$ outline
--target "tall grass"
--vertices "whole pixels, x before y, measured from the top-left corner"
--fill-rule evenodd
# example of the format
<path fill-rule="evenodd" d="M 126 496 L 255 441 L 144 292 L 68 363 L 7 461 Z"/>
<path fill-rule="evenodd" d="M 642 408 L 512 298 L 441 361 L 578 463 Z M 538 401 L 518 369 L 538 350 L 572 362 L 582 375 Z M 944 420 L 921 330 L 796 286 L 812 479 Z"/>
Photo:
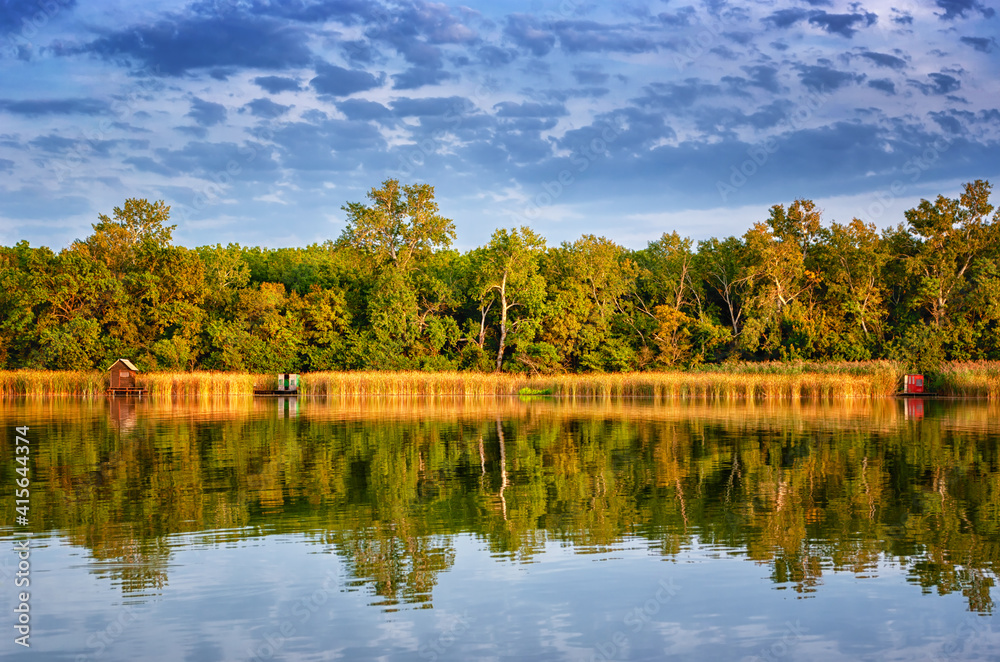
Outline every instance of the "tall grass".
<path fill-rule="evenodd" d="M 931 388 L 942 394 L 958 397 L 966 397 L 987 398 L 991 400 L 1000 400 L 1000 362 L 953 362 L 943 366 L 939 374 L 933 377 Z"/>
<path fill-rule="evenodd" d="M 146 388 L 149 395 L 154 398 L 173 397 L 223 397 L 252 395 L 256 384 L 268 381 L 266 376 L 243 373 L 203 371 L 187 373 L 142 373 L 136 377 L 137 386 Z M 258 388 L 272 388 L 269 386 L 262 386 Z M 276 381 L 276 377 L 270 378 Z"/>
<path fill-rule="evenodd" d="M 900 364 L 888 362 L 871 362 L 864 364 L 733 364 L 682 372 L 609 374 L 605 375 L 563 376 L 549 379 L 553 394 L 576 396 L 623 397 L 645 396 L 660 399 L 691 398 L 730 399 L 871 398 L 888 397 L 898 392 L 903 372 Z M 544 384 L 547 380 L 539 379 L 535 383 Z"/>
<path fill-rule="evenodd" d="M 36 370 L 18 370 L 16 371 L 0 371 L 0 396 L 26 395 L 33 396 L 61 395 L 72 396 L 95 397 L 104 394 L 108 384 L 108 380 L 105 373 L 97 371 L 58 371 Z"/>
<path fill-rule="evenodd" d="M 716 400 L 753 399 L 878 398 L 898 394 L 906 366 L 901 362 L 876 361 L 851 363 L 738 363 L 704 366 L 692 371 L 533 376 L 491 373 L 427 372 L 322 372 L 301 374 L 298 394 L 306 396 L 509 396 L 524 392 L 547 392 L 556 396 L 613 397 L 649 397 L 666 400 L 679 398 Z M 190 397 L 201 398 L 251 396 L 254 389 L 276 389 L 276 375 L 215 372 L 140 373 L 136 381 L 153 398 Z M 20 370 L 0 372 L 0 396 L 26 395 L 35 396 L 58 395 L 92 397 L 103 396 L 108 386 L 108 373 L 97 371 L 62 371 Z M 930 383 L 932 389 L 943 395 L 1000 399 L 1000 362 L 946 364 Z"/>
<path fill-rule="evenodd" d="M 387 395 L 420 396 L 455 395 L 472 396 L 494 396 L 515 394 L 530 383 L 529 377 L 503 373 L 417 372 L 366 371 L 362 372 L 324 372 L 302 374 L 300 382 L 300 393 L 304 395 Z"/>
<path fill-rule="evenodd" d="M 492 373 L 356 372 L 328 372 L 303 374 L 299 393 L 311 395 L 490 396 L 512 395 L 521 392 L 543 392 L 558 396 L 688 398 L 728 399 L 735 398 L 797 398 L 888 397 L 898 392 L 903 373 L 903 365 L 892 362 L 869 362 L 862 364 L 733 364 L 714 370 L 660 373 L 624 373 L 546 376 L 528 376 Z"/>
<path fill-rule="evenodd" d="M 109 378 L 107 372 L 95 371 L 68 371 L 18 370 L 14 371 L 0 371 L 0 396 L 26 395 L 31 396 L 72 396 L 93 397 L 104 396 L 109 386 Z M 256 383 L 267 380 L 266 376 L 246 374 L 218 372 L 195 372 L 191 373 L 141 373 L 137 376 L 136 385 L 147 390 L 147 394 L 154 397 L 195 396 L 211 397 L 216 396 L 252 395 Z"/>

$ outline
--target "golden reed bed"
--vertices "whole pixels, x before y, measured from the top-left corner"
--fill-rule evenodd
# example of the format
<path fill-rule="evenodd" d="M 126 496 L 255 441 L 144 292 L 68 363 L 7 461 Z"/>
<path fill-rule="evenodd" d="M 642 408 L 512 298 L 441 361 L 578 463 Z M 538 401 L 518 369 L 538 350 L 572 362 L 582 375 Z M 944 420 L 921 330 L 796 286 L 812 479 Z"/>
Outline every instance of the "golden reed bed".
<path fill-rule="evenodd" d="M 743 363 L 714 366 L 693 371 L 525 376 L 502 373 L 445 372 L 322 372 L 301 374 L 299 395 L 335 396 L 507 396 L 521 394 L 592 397 L 628 397 L 729 399 L 734 398 L 880 398 L 898 394 L 905 368 L 900 362 L 878 361 L 874 362 L 810 364 Z M 276 385 L 276 376 L 220 372 L 160 373 L 140 373 L 136 382 L 153 397 L 187 397 L 252 396 L 254 388 L 273 389 Z M 103 396 L 108 386 L 107 374 L 99 371 L 65 371 L 19 370 L 0 372 L 0 396 Z M 940 395 L 1000 399 L 1000 362 L 965 362 L 945 365 L 930 386 Z"/>
<path fill-rule="evenodd" d="M 703 368 L 695 371 L 524 376 L 501 373 L 440 372 L 323 372 L 302 374 L 299 395 L 420 396 L 505 396 L 534 393 L 561 396 L 602 397 L 704 398 L 711 399 L 752 398 L 876 398 L 893 396 L 900 388 L 905 366 L 896 362 L 881 362 L 813 364 L 743 363 Z M 275 388 L 276 376 L 218 372 L 160 373 L 140 373 L 136 382 L 153 397 L 188 397 L 251 396 L 255 388 Z M 102 396 L 109 385 L 106 373 L 95 371 L 63 371 L 19 370 L 0 372 L 0 396 Z M 931 384 L 940 395 L 1000 399 L 1000 362 L 970 362 L 947 364 Z"/>

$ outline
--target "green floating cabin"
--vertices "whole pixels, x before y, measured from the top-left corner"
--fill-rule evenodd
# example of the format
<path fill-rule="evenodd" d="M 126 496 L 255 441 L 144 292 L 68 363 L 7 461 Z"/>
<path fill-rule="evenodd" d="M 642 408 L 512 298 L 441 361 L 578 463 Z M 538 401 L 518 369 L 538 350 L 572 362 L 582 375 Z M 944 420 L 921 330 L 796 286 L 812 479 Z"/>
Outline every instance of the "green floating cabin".
<path fill-rule="evenodd" d="M 277 375 L 277 390 L 267 389 L 254 389 L 254 395 L 272 396 L 276 395 L 285 396 L 295 396 L 298 394 L 299 378 L 299 374 L 295 373 L 281 373 Z"/>

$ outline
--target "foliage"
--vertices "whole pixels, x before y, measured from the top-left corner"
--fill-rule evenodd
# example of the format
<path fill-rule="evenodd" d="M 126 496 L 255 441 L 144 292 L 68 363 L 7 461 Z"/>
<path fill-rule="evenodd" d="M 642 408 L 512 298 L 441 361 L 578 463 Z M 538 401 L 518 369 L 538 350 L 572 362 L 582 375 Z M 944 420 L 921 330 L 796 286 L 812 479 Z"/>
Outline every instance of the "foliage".
<path fill-rule="evenodd" d="M 455 237 L 454 222 L 440 214 L 432 186 L 387 180 L 369 192 L 367 203 L 346 203 L 347 226 L 339 238 L 301 248 L 268 249 L 230 244 L 189 249 L 173 245 L 168 205 L 133 198 L 97 220 L 92 235 L 58 252 L 23 242 L 0 249 L 0 368 L 96 369 L 125 356 L 152 370 L 187 371 L 209 369 L 259 372 L 364 370 L 509 371 L 529 374 L 610 373 L 686 368 L 729 361 L 822 361 L 894 359 L 930 373 L 947 361 L 1000 360 L 1000 214 L 990 202 L 991 184 L 980 179 L 965 185 L 958 199 L 939 196 L 905 212 L 905 222 L 881 232 L 862 219 L 824 224 L 821 210 L 809 199 L 775 206 L 741 236 L 697 242 L 668 231 L 636 251 L 594 234 L 550 247 L 532 228 L 497 229 L 487 245 L 462 252 L 449 248 Z"/>

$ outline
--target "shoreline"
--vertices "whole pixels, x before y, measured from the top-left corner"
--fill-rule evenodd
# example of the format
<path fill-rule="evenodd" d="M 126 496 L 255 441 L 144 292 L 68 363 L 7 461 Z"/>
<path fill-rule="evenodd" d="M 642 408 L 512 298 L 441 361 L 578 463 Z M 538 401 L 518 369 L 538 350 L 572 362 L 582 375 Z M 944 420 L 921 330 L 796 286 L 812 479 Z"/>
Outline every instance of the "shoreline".
<path fill-rule="evenodd" d="M 790 398 L 879 398 L 900 396 L 905 367 L 901 362 L 877 361 L 858 363 L 739 363 L 668 372 L 600 373 L 549 375 L 461 372 L 302 372 L 297 396 L 509 396 L 632 397 L 662 399 L 687 398 L 729 399 Z M 139 372 L 135 386 L 146 388 L 147 397 L 254 397 L 254 389 L 274 389 L 278 376 L 247 373 L 201 371 L 197 372 Z M 105 396 L 109 385 L 107 373 L 99 371 L 0 370 L 0 396 Z M 1000 399 L 1000 362 L 947 363 L 929 381 L 930 397 Z"/>

